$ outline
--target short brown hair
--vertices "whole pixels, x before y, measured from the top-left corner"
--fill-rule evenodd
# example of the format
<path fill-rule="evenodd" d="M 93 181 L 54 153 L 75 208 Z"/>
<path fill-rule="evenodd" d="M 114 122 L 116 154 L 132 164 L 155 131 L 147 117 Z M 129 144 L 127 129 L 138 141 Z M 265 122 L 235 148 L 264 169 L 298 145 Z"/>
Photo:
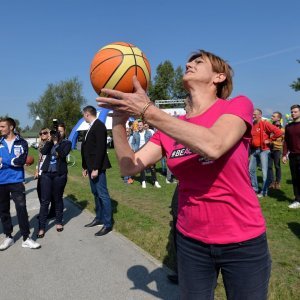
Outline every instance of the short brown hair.
<path fill-rule="evenodd" d="M 227 99 L 230 95 L 233 89 L 233 83 L 232 79 L 233 75 L 233 71 L 230 65 L 224 60 L 218 56 L 212 53 L 202 50 L 200 50 L 196 52 L 187 60 L 190 62 L 199 57 L 205 58 L 209 60 L 212 66 L 213 71 L 219 73 L 224 73 L 226 77 L 226 79 L 222 82 L 218 83 L 216 86 L 217 91 L 216 93 L 217 97 L 224 99 Z"/>
<path fill-rule="evenodd" d="M 291 106 L 290 110 L 297 108 L 300 110 L 300 105 L 296 104 L 295 104 Z"/>
<path fill-rule="evenodd" d="M 12 126 L 14 131 L 15 127 L 16 129 L 16 124 L 15 120 L 9 117 L 3 117 L 5 118 L 1 118 L 0 121 L 1 122 L 6 122 L 8 126 Z"/>

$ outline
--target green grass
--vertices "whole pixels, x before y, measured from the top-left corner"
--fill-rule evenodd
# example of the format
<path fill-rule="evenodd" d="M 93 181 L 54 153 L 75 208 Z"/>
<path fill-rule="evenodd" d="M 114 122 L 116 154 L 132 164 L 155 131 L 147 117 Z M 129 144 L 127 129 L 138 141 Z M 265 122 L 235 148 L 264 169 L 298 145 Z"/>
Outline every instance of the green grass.
<path fill-rule="evenodd" d="M 165 178 L 158 173 L 158 180 L 162 186 L 160 190 L 148 183 L 147 189 L 142 189 L 139 182 L 135 181 L 133 185 L 125 185 L 120 176 L 113 149 L 109 149 L 109 156 L 113 167 L 107 171 L 108 186 L 113 204 L 114 229 L 121 233 L 159 260 L 172 268 L 174 263 L 173 254 L 168 251 L 172 245 L 172 240 L 170 236 L 170 205 L 175 185 L 165 183 Z M 269 299 L 274 300 L 299 299 L 300 291 L 300 209 L 289 209 L 288 205 L 293 197 L 290 175 L 288 166 L 282 166 L 283 178 L 281 191 L 271 191 L 269 196 L 262 199 L 261 204 L 267 223 L 267 231 L 270 250 L 273 262 L 269 293 Z M 65 194 L 72 199 L 82 207 L 94 212 L 94 201 L 91 193 L 88 179 L 81 176 L 81 160 L 79 151 L 74 150 L 72 154 L 76 159 L 76 164 L 69 169 L 69 176 Z M 225 299 L 223 284 L 219 278 L 215 299 Z M 37 150 L 31 148 L 29 153 L 37 158 Z M 34 166 L 26 167 L 27 172 L 34 172 Z M 158 171 L 161 166 L 157 164 Z"/>

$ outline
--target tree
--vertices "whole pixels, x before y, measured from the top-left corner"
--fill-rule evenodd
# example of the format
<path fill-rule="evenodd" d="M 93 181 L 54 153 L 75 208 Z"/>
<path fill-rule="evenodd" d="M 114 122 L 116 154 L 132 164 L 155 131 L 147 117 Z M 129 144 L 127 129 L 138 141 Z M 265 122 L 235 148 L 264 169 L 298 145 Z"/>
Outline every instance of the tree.
<path fill-rule="evenodd" d="M 71 130 L 81 116 L 81 107 L 86 103 L 86 99 L 82 95 L 82 85 L 76 77 L 69 80 L 59 82 L 58 84 L 49 84 L 46 90 L 39 100 L 35 102 L 31 102 L 28 104 L 30 117 L 34 119 L 38 116 L 41 118 L 44 127 L 52 128 L 53 119 L 57 119 L 65 123 L 67 131 L 68 133 Z"/>
<path fill-rule="evenodd" d="M 158 100 L 177 99 L 185 98 L 186 92 L 183 87 L 182 80 L 183 72 L 181 67 L 178 67 L 175 71 L 171 62 L 167 60 L 163 63 L 159 64 L 156 70 L 156 75 L 154 78 L 154 82 L 151 82 L 149 88 L 149 96 L 152 101 Z"/>
<path fill-rule="evenodd" d="M 297 78 L 297 80 L 293 82 L 290 86 L 290 87 L 296 91 L 300 91 L 300 78 Z M 297 60 L 298 63 L 300 63 L 300 60 Z"/>
<path fill-rule="evenodd" d="M 188 92 L 184 89 L 182 80 L 183 74 L 183 70 L 181 66 L 179 66 L 175 71 L 174 78 L 174 82 L 172 92 L 172 99 L 183 99 L 187 97 Z"/>

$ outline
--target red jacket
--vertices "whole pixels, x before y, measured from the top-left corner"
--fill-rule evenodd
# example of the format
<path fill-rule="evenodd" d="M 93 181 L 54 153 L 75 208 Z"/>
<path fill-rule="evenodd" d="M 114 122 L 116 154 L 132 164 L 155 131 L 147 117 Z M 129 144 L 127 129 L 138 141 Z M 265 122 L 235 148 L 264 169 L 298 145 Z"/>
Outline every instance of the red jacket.
<path fill-rule="evenodd" d="M 267 140 L 274 141 L 278 138 L 283 135 L 283 134 L 282 130 L 277 127 L 269 122 L 264 120 L 261 120 L 258 124 L 260 131 L 260 146 L 261 150 L 269 150 L 269 144 L 266 144 L 265 141 Z M 252 129 L 253 131 L 253 126 Z"/>

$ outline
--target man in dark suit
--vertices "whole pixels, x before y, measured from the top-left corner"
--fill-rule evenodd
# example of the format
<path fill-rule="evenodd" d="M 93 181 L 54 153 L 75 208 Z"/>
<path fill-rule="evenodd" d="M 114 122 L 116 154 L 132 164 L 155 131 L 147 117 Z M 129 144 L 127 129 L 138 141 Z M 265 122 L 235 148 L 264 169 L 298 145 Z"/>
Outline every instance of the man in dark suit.
<path fill-rule="evenodd" d="M 91 190 L 94 195 L 95 202 L 96 216 L 94 220 L 90 223 L 85 225 L 85 227 L 91 227 L 103 224 L 103 228 L 94 235 L 99 236 L 107 234 L 112 230 L 112 217 L 111 200 L 107 189 L 106 174 L 106 169 L 110 168 L 111 166 L 107 153 L 107 131 L 105 126 L 97 117 L 96 109 L 92 106 L 86 106 L 83 110 L 83 116 L 85 120 L 90 126 L 87 132 L 81 147 L 82 163 L 82 173 L 84 177 L 89 176 Z"/>

